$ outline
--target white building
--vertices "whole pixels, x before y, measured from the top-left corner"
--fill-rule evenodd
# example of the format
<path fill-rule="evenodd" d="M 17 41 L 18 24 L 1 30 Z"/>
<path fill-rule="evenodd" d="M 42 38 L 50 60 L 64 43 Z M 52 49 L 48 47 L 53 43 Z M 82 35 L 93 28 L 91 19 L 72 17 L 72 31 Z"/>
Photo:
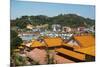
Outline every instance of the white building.
<path fill-rule="evenodd" d="M 54 32 L 58 32 L 61 31 L 61 25 L 57 24 L 53 24 L 52 27 L 52 28 Z"/>
<path fill-rule="evenodd" d="M 86 28 L 84 27 L 78 27 L 77 31 L 78 30 L 80 32 L 84 32 Z"/>
<path fill-rule="evenodd" d="M 27 29 L 33 29 L 33 25 L 29 24 L 27 25 Z"/>
<path fill-rule="evenodd" d="M 95 26 L 91 26 L 93 27 L 90 27 L 90 31 L 94 33 L 95 31 Z"/>
<path fill-rule="evenodd" d="M 62 32 L 71 32 L 71 28 L 69 27 L 66 26 L 62 27 Z"/>

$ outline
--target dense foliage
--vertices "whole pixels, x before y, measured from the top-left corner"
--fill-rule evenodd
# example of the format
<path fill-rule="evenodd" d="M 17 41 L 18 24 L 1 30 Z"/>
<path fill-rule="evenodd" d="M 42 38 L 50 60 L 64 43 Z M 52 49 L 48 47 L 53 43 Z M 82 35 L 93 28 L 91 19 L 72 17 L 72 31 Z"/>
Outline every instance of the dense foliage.
<path fill-rule="evenodd" d="M 18 33 L 12 30 L 11 31 L 10 35 L 12 36 L 10 36 L 11 40 L 11 49 L 15 49 L 16 48 L 23 42 L 21 38 L 19 36 L 18 38 Z"/>
<path fill-rule="evenodd" d="M 61 24 L 63 26 L 68 26 L 72 27 L 85 26 L 86 27 L 91 26 L 95 24 L 95 22 L 94 24 L 95 20 L 87 18 L 85 18 L 81 16 L 79 16 L 75 14 L 60 14 L 60 15 L 52 17 L 44 16 L 45 15 L 31 16 L 23 16 L 20 18 L 14 19 L 16 20 L 11 20 L 11 26 L 16 26 L 22 29 L 27 27 L 25 26 L 28 24 L 36 25 L 45 24 L 49 24 L 50 27 L 52 24 Z"/>

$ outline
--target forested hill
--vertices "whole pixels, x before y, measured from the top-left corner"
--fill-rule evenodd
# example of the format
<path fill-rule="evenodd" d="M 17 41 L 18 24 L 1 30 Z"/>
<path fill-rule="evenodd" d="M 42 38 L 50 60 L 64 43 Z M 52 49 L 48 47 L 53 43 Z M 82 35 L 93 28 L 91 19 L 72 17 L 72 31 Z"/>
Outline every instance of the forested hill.
<path fill-rule="evenodd" d="M 45 15 L 31 16 L 23 16 L 20 18 L 16 18 L 15 20 L 11 20 L 11 26 L 16 26 L 20 28 L 25 28 L 27 24 L 37 25 L 44 24 L 49 24 L 50 27 L 52 24 L 61 24 L 63 26 L 68 26 L 72 27 L 85 26 L 86 27 L 91 26 L 95 24 L 95 20 L 89 18 L 85 18 L 81 16 L 79 16 L 75 14 L 60 14 L 60 15 L 52 17 L 45 16 Z"/>

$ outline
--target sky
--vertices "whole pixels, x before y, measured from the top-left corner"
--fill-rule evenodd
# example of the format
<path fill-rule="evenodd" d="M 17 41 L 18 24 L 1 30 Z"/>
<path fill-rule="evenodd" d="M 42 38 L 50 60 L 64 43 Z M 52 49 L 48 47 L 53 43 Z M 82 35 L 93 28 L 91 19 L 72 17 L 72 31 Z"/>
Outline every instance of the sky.
<path fill-rule="evenodd" d="M 86 5 L 72 4 L 65 4 L 51 3 L 45 3 L 41 2 L 43 3 L 37 2 L 31 2 L 21 1 L 15 0 L 11 0 L 11 19 L 15 19 L 25 15 L 32 16 L 33 15 L 37 16 L 35 15 L 45 15 L 51 17 L 56 16 L 60 14 L 76 14 L 84 17 L 87 18 L 95 19 L 95 6 L 91 5 Z"/>

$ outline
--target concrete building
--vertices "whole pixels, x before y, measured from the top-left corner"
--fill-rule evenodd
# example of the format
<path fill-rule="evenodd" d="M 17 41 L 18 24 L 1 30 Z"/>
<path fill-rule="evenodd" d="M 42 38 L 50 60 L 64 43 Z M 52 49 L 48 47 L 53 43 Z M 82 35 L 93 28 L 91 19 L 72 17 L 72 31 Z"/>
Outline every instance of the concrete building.
<path fill-rule="evenodd" d="M 52 30 L 55 32 L 57 32 L 61 31 L 61 25 L 57 24 L 53 24 L 52 26 Z"/>
<path fill-rule="evenodd" d="M 66 26 L 62 27 L 62 32 L 71 32 L 71 28 L 69 27 Z"/>

